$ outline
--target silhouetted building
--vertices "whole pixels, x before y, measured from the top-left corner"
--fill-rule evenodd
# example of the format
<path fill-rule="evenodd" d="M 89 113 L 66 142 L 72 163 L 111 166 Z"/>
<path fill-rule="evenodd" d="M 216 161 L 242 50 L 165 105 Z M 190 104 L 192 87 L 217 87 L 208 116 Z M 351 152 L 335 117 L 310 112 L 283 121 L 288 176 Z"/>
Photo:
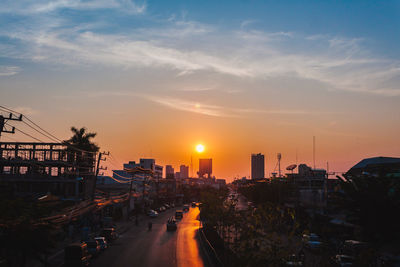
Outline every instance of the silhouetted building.
<path fill-rule="evenodd" d="M 352 176 L 366 175 L 377 176 L 391 176 L 400 177 L 400 158 L 386 157 L 376 157 L 364 159 L 350 169 L 346 174 Z"/>
<path fill-rule="evenodd" d="M 251 179 L 261 179 L 265 178 L 265 159 L 263 154 L 259 153 L 257 154 L 252 154 L 251 157 Z"/>
<path fill-rule="evenodd" d="M 93 195 L 95 176 L 95 164 L 97 153 L 81 151 L 63 143 L 11 142 L 0 142 L 0 193 L 6 192 L 10 194 L 21 196 L 40 196 L 49 192 L 54 195 L 64 198 L 87 199 Z"/>
<path fill-rule="evenodd" d="M 172 179 L 176 178 L 174 176 L 174 168 L 170 165 L 166 165 L 166 178 L 168 179 Z"/>
<path fill-rule="evenodd" d="M 183 165 L 181 165 L 180 168 L 180 176 L 179 178 L 181 179 L 185 179 L 189 177 L 189 166 Z"/>
<path fill-rule="evenodd" d="M 161 179 L 162 177 L 163 171 L 163 167 L 159 165 L 155 164 L 155 159 L 145 159 L 141 158 L 139 164 L 134 161 L 129 161 L 129 163 L 123 165 L 125 171 L 121 170 L 118 174 L 122 176 L 124 176 L 123 177 L 127 175 L 126 170 L 131 170 L 137 167 L 153 171 L 153 177 L 157 179 Z M 135 176 L 137 177 L 142 175 L 140 174 L 139 174 Z M 118 175 L 114 178 L 118 179 Z"/>
<path fill-rule="evenodd" d="M 287 174 L 287 181 L 291 184 L 297 189 L 294 195 L 297 198 L 294 202 L 301 205 L 305 207 L 321 208 L 322 209 L 326 206 L 327 200 L 327 179 L 326 170 L 322 169 L 313 169 L 305 164 L 300 164 L 298 167 L 298 173 Z"/>
<path fill-rule="evenodd" d="M 199 171 L 198 173 L 199 177 L 204 177 L 202 176 L 207 175 L 207 178 L 210 178 L 212 173 L 212 159 L 199 159 Z"/>

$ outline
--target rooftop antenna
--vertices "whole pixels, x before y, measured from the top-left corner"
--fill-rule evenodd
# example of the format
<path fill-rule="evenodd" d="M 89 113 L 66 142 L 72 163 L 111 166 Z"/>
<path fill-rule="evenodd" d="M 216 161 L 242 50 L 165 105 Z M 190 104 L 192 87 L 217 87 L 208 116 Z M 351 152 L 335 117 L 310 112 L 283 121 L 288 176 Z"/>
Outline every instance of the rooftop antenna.
<path fill-rule="evenodd" d="M 296 166 L 298 163 L 298 150 L 296 147 Z"/>
<path fill-rule="evenodd" d="M 278 172 L 279 176 L 277 177 L 281 178 L 281 167 L 280 166 L 281 156 L 282 158 L 281 153 L 279 153 L 277 154 L 278 164 Z"/>
<path fill-rule="evenodd" d="M 313 136 L 313 160 L 314 170 L 316 168 L 315 159 L 315 136 Z"/>

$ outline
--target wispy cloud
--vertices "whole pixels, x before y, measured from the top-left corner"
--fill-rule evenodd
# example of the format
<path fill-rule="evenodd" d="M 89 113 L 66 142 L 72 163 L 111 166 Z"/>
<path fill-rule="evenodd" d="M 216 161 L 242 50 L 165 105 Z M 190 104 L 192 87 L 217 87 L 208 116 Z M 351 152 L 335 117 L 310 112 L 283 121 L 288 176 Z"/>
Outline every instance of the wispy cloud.
<path fill-rule="evenodd" d="M 143 95 L 141 96 L 151 101 L 164 106 L 174 109 L 189 112 L 197 113 L 209 116 L 220 117 L 244 117 L 250 114 L 268 114 L 272 115 L 276 114 L 285 115 L 291 115 L 318 114 L 315 112 L 300 110 L 269 109 L 240 108 L 226 107 L 228 106 L 213 105 L 202 103 L 198 101 L 191 101 L 183 99 L 170 97 L 166 97 L 150 95 Z"/>
<path fill-rule="evenodd" d="M 307 36 L 290 32 L 269 32 L 248 29 L 251 25 L 245 21 L 241 29 L 228 31 L 217 26 L 188 20 L 186 14 L 177 20 L 175 15 L 161 22 L 155 22 L 150 26 L 124 30 L 115 29 L 112 33 L 98 29 L 88 29 L 68 20 L 51 23 L 54 16 L 43 14 L 36 17 L 46 17 L 49 21 L 40 20 L 38 25 L 13 25 L 12 30 L 4 29 L 0 30 L 0 36 L 4 36 L 20 44 L 13 50 L 8 47 L 4 56 L 12 58 L 20 57 L 38 62 L 76 66 L 106 66 L 124 70 L 134 67 L 141 67 L 174 70 L 177 76 L 191 75 L 197 73 L 214 73 L 248 79 L 266 80 L 277 77 L 281 78 L 289 77 L 316 82 L 326 89 L 377 94 L 387 96 L 400 96 L 400 87 L 397 81 L 400 77 L 400 64 L 398 60 L 378 57 L 372 54 L 363 45 L 365 41 L 361 38 L 346 38 L 324 34 Z M 53 2 L 43 1 L 28 4 L 33 8 L 25 8 L 37 12 L 47 13 L 64 8 L 80 10 L 110 8 L 119 10 L 130 9 L 142 14 L 146 8 L 146 3 L 138 4 L 129 0 L 91 1 L 74 0 L 70 1 L 61 0 Z M 89 22 L 96 24 L 99 20 Z M 106 28 L 107 23 L 102 21 Z"/>
<path fill-rule="evenodd" d="M 0 13 L 30 14 L 37 14 L 48 13 L 60 10 L 61 9 L 86 10 L 107 9 L 120 9 L 130 13 L 141 14 L 145 12 L 147 7 L 146 2 L 139 3 L 129 0 L 90 0 L 86 1 L 78 0 L 60 0 L 50 1 L 46 0 L 38 1 L 24 1 L 26 0 L 18 1 L 6 1 L 6 5 L 5 3 L 1 9 L 0 7 Z"/>
<path fill-rule="evenodd" d="M 0 76 L 10 76 L 18 74 L 21 70 L 21 68 L 17 66 L 0 66 Z"/>

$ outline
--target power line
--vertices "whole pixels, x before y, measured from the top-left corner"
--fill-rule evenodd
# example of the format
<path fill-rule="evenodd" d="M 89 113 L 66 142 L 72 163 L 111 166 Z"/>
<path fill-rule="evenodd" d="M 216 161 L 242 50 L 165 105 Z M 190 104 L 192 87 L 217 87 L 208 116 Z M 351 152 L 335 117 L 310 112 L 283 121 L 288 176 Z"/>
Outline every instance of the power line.
<path fill-rule="evenodd" d="M 35 123 L 28 117 L 24 115 L 24 119 L 25 118 L 30 122 L 43 131 L 47 134 L 60 142 L 64 142 L 62 140 L 56 137 L 47 131 L 45 130 Z M 25 123 L 27 124 L 26 121 Z"/>
<path fill-rule="evenodd" d="M 40 134 L 41 134 L 46 137 L 53 141 L 58 142 L 59 142 L 58 140 L 51 137 L 41 132 L 27 123 L 28 122 L 23 121 L 22 122 L 32 129 L 39 133 Z"/>
<path fill-rule="evenodd" d="M 37 132 L 45 136 L 51 140 L 54 141 L 59 142 L 69 147 L 78 151 L 88 153 L 97 154 L 98 152 L 89 151 L 81 149 L 78 148 L 58 138 L 41 127 L 27 116 L 19 112 L 15 111 L 11 109 L 0 105 L 0 109 L 1 109 L 7 112 L 11 112 L 16 113 L 21 115 L 28 121 L 38 128 L 44 132 L 41 132 L 30 125 L 27 122 L 23 121 L 26 125 L 33 129 Z M 33 139 L 37 140 L 39 139 L 35 138 Z"/>
<path fill-rule="evenodd" d="M 30 137 L 35 140 L 40 142 L 44 143 L 43 141 L 35 137 L 34 137 L 31 135 L 11 125 L 6 122 L 5 124 L 9 125 L 10 126 L 15 128 L 15 130 L 17 130 L 23 134 L 29 137 Z"/>

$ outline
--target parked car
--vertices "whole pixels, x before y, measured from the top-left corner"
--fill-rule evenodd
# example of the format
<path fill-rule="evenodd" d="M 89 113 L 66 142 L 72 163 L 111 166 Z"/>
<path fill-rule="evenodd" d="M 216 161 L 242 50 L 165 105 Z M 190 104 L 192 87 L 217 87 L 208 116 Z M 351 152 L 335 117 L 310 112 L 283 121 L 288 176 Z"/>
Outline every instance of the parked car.
<path fill-rule="evenodd" d="M 185 204 L 183 207 L 183 211 L 186 212 L 190 211 L 189 210 L 189 205 Z"/>
<path fill-rule="evenodd" d="M 89 253 L 94 257 L 96 257 L 101 251 L 101 247 L 98 241 L 96 240 L 88 240 L 90 241 L 86 241 L 87 246 L 88 250 Z"/>
<path fill-rule="evenodd" d="M 160 213 L 165 211 L 166 210 L 165 207 L 162 206 L 158 208 L 157 211 L 158 212 Z"/>
<path fill-rule="evenodd" d="M 99 236 L 100 237 L 95 237 L 94 239 L 99 242 L 100 247 L 102 251 L 103 251 L 108 248 L 108 244 L 105 237 L 101 237 Z"/>
<path fill-rule="evenodd" d="M 107 242 L 111 242 L 116 239 L 117 239 L 118 236 L 115 230 L 115 228 L 104 228 L 102 231 L 101 236 L 104 236 L 106 238 Z"/>
<path fill-rule="evenodd" d="M 285 261 L 284 260 L 286 266 L 303 266 L 303 262 L 304 260 L 302 256 L 299 256 L 295 254 L 290 255 Z"/>
<path fill-rule="evenodd" d="M 165 204 L 163 205 L 166 209 L 170 209 L 171 207 L 169 204 Z"/>
<path fill-rule="evenodd" d="M 176 210 L 175 214 L 175 218 L 178 219 L 182 219 L 183 217 L 183 211 L 181 210 Z"/>
<path fill-rule="evenodd" d="M 303 235 L 303 241 L 306 248 L 311 249 L 317 249 L 321 248 L 323 243 L 322 242 L 319 237 L 319 236 L 313 233 L 308 234 L 310 235 Z"/>
<path fill-rule="evenodd" d="M 172 217 L 167 221 L 167 231 L 175 231 L 177 228 L 176 220 Z"/>
<path fill-rule="evenodd" d="M 192 202 L 191 205 L 192 207 L 196 207 L 197 205 L 197 203 L 196 202 Z"/>
<path fill-rule="evenodd" d="M 150 210 L 148 213 L 148 216 L 153 218 L 158 216 L 158 212 L 154 210 Z"/>
<path fill-rule="evenodd" d="M 82 242 L 83 243 L 76 243 L 68 245 L 64 250 L 64 266 L 67 267 L 75 267 L 88 266 L 91 256 L 88 251 L 88 247 L 86 243 Z"/>
<path fill-rule="evenodd" d="M 354 258 L 354 257 L 346 255 L 336 255 L 335 260 L 338 266 L 344 267 L 353 266 Z"/>
<path fill-rule="evenodd" d="M 362 252 L 366 252 L 370 247 L 368 243 L 354 240 L 345 240 L 342 246 L 339 250 L 339 253 L 345 255 L 347 255 L 355 257 L 361 254 Z"/>
<path fill-rule="evenodd" d="M 173 208 L 175 207 L 175 204 L 173 203 L 169 203 L 170 207 Z"/>

